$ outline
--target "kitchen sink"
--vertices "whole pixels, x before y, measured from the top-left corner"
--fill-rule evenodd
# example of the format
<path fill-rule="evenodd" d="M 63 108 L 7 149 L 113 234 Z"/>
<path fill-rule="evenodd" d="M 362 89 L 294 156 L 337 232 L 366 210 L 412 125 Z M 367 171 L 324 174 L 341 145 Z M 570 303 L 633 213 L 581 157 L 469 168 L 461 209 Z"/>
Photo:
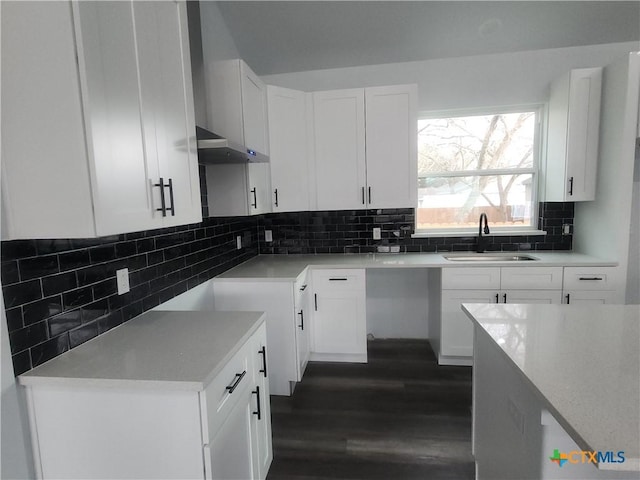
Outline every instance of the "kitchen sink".
<path fill-rule="evenodd" d="M 490 262 L 509 262 L 532 261 L 538 260 L 539 259 L 528 255 L 500 254 L 487 254 L 479 253 L 477 254 L 444 255 L 443 256 L 446 260 L 464 262 L 481 262 L 485 261 Z"/>

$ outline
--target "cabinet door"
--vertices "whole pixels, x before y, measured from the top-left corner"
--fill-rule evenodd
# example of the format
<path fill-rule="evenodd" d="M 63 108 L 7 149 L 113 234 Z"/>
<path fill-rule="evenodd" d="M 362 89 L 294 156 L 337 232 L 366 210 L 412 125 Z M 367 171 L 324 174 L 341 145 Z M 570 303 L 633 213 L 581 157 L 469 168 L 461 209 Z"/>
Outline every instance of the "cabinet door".
<path fill-rule="evenodd" d="M 164 217 L 159 210 L 160 186 L 154 189 L 154 216 L 161 219 L 163 227 L 202 221 L 195 131 L 195 123 L 187 25 L 186 6 L 184 2 L 134 2 L 135 23 L 141 81 L 142 110 L 145 121 L 145 146 L 148 158 L 156 158 L 159 169 L 158 175 L 171 187 L 165 188 L 166 206 L 172 209 Z M 150 178 L 157 184 L 158 178 Z"/>
<path fill-rule="evenodd" d="M 316 191 L 317 209 L 324 210 L 358 208 L 365 208 L 365 138 L 364 89 L 317 92 L 313 93 L 315 142 L 314 153 L 314 173 Z"/>
<path fill-rule="evenodd" d="M 264 84 L 256 74 L 250 69 L 246 63 L 240 60 L 240 79 L 242 99 L 242 108 L 244 135 L 244 144 L 247 148 L 264 154 L 269 156 L 269 148 L 267 106 L 266 88 Z"/>
<path fill-rule="evenodd" d="M 440 354 L 447 356 L 464 356 L 469 357 L 473 355 L 473 326 L 471 321 L 461 309 L 461 303 L 497 303 L 498 292 L 490 290 L 442 290 L 441 345 Z"/>
<path fill-rule="evenodd" d="M 265 479 L 273 458 L 270 402 L 268 378 L 269 371 L 268 364 L 268 351 L 266 337 L 266 325 L 262 326 L 254 335 L 252 348 L 253 358 L 254 385 L 252 391 L 253 398 L 252 421 L 253 433 L 252 437 L 255 456 L 257 479 Z"/>
<path fill-rule="evenodd" d="M 93 205 L 84 129 L 83 105 L 76 56 L 73 18 L 68 2 L 2 2 L 2 79 L 1 83 L 2 153 L 2 239 L 67 238 L 90 237 L 95 235 Z"/>
<path fill-rule="evenodd" d="M 417 85 L 400 85 L 396 86 L 365 88 L 366 112 L 366 159 L 367 205 L 372 208 L 404 208 L 417 207 Z"/>
<path fill-rule="evenodd" d="M 562 292 L 559 290 L 505 290 L 500 292 L 500 303 L 506 303 L 515 304 L 520 303 L 531 304 L 535 303 L 552 304 L 562 304 Z"/>
<path fill-rule="evenodd" d="M 595 200 L 595 195 L 600 115 L 600 105 L 602 74 L 602 68 L 594 68 L 592 69 L 575 69 L 571 71 L 570 80 L 568 129 L 567 138 L 567 155 L 566 176 L 569 182 L 568 201 L 574 201 Z"/>
<path fill-rule="evenodd" d="M 575 305 L 586 304 L 614 304 L 619 303 L 617 292 L 611 291 L 587 291 L 572 290 L 568 291 L 564 291 L 563 303 Z"/>
<path fill-rule="evenodd" d="M 527 266 L 526 268 L 518 267 L 501 267 L 501 289 L 536 289 L 551 290 L 556 289 L 560 291 L 562 287 L 563 275 L 563 267 L 531 267 Z"/>
<path fill-rule="evenodd" d="M 248 202 L 250 215 L 267 213 L 271 212 L 271 199 L 270 172 L 268 163 L 251 163 L 247 165 L 248 187 Z"/>
<path fill-rule="evenodd" d="M 552 83 L 549 105 L 547 155 L 543 178 L 545 192 L 544 201 L 581 201 L 594 199 L 597 168 L 602 68 L 585 68 L 572 70 Z"/>
<path fill-rule="evenodd" d="M 306 282 L 306 274 L 297 281 L 294 287 L 296 322 L 296 341 L 298 365 L 298 381 L 301 381 L 309 359 L 310 349 L 310 327 L 311 313 L 309 310 L 309 294 L 310 290 L 309 286 Z"/>
<path fill-rule="evenodd" d="M 97 234 L 102 235 L 143 230 L 161 226 L 160 222 L 151 212 L 160 205 L 152 200 L 152 189 L 159 176 L 157 161 L 158 146 L 151 143 L 143 134 L 156 135 L 152 109 L 147 109 L 147 115 L 141 116 L 141 87 L 156 73 L 152 65 L 141 62 L 139 75 L 133 7 L 132 2 L 73 2 L 77 38 L 86 127 L 89 149 L 93 196 Z M 149 39 L 146 34 L 141 34 L 139 50 L 144 56 L 148 53 L 144 46 Z"/>
<path fill-rule="evenodd" d="M 271 180 L 273 209 L 274 212 L 309 211 L 309 170 L 307 158 L 307 122 L 306 93 L 273 86 L 267 86 Z"/>
<path fill-rule="evenodd" d="M 366 338 L 366 302 L 364 270 L 319 270 L 313 272 L 314 308 L 312 326 L 312 360 L 340 360 L 366 362 L 367 347 Z"/>
<path fill-rule="evenodd" d="M 252 449 L 252 422 L 253 412 L 251 390 L 245 390 L 243 396 L 235 406 L 222 426 L 204 447 L 205 451 L 205 475 L 207 479 L 216 480 L 251 480 L 259 478 L 254 466 L 254 461 Z"/>

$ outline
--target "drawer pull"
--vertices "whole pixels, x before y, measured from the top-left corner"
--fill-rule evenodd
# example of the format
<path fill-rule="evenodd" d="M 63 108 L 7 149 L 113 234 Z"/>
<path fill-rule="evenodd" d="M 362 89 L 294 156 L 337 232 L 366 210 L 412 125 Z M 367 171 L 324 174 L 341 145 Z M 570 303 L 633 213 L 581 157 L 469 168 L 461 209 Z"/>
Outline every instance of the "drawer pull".
<path fill-rule="evenodd" d="M 335 278 L 331 277 L 333 278 L 329 278 L 329 281 L 347 281 L 348 279 L 349 278 L 341 277 L 337 278 L 337 277 Z"/>
<path fill-rule="evenodd" d="M 263 374 L 266 379 L 267 375 L 267 366 L 266 351 L 266 347 L 262 345 L 262 348 L 257 352 L 262 355 L 263 364 L 263 368 L 258 371 Z"/>
<path fill-rule="evenodd" d="M 240 374 L 236 374 L 234 382 L 230 385 L 226 387 L 226 390 L 228 390 L 229 394 L 233 393 L 236 388 L 237 388 L 239 384 L 246 374 L 246 370 Z"/>
<path fill-rule="evenodd" d="M 259 386 L 256 386 L 256 390 L 252 391 L 252 394 L 255 394 L 257 398 L 257 410 L 253 412 L 252 413 L 257 416 L 258 420 L 261 420 L 261 408 L 260 395 L 260 391 Z"/>
<path fill-rule="evenodd" d="M 601 281 L 605 279 L 602 277 L 579 277 L 579 280 L 582 281 Z"/>

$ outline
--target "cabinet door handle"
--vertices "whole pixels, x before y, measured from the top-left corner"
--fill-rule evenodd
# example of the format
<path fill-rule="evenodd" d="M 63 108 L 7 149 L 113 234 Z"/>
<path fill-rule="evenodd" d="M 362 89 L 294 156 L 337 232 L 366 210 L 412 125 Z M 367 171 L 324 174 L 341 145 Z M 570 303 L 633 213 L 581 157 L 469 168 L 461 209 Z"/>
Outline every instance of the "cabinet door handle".
<path fill-rule="evenodd" d="M 328 279 L 330 280 L 328 281 L 347 281 L 348 279 L 349 278 L 341 277 L 333 277 Z"/>
<path fill-rule="evenodd" d="M 254 201 L 253 202 L 251 205 L 253 207 L 256 209 L 257 209 L 257 196 L 256 189 L 255 187 L 251 189 L 251 192 L 253 196 Z"/>
<path fill-rule="evenodd" d="M 154 184 L 153 186 L 161 188 L 160 189 L 160 190 L 161 207 L 156 209 L 156 211 L 158 211 L 162 212 L 162 216 L 166 218 L 166 211 L 167 211 L 165 195 L 165 186 L 163 177 L 159 177 L 159 183 Z"/>
<path fill-rule="evenodd" d="M 318 309 L 317 294 L 314 294 L 314 306 L 316 312 Z"/>
<path fill-rule="evenodd" d="M 499 303 L 499 295 L 497 292 L 495 296 L 496 298 L 495 303 Z"/>
<path fill-rule="evenodd" d="M 252 413 L 257 416 L 258 420 L 261 420 L 261 410 L 260 391 L 259 386 L 256 386 L 256 390 L 252 391 L 252 394 L 255 394 L 257 398 L 256 399 L 257 410 L 253 412 Z"/>
<path fill-rule="evenodd" d="M 371 190 L 372 190 L 370 186 L 368 188 L 368 202 L 370 205 L 372 201 Z"/>
<path fill-rule="evenodd" d="M 301 311 L 297 313 L 300 317 L 300 323 L 299 328 L 304 331 L 304 315 L 303 310 L 299 310 Z"/>
<path fill-rule="evenodd" d="M 579 280 L 582 281 L 602 281 L 603 279 L 603 277 L 579 277 Z"/>
<path fill-rule="evenodd" d="M 257 352 L 262 355 L 263 367 L 263 368 L 259 370 L 260 374 L 261 372 L 266 379 L 267 375 L 267 364 L 266 351 L 266 347 L 262 345 L 262 348 Z"/>
<path fill-rule="evenodd" d="M 574 178 L 573 176 L 569 178 L 569 191 L 568 193 L 571 197 L 573 194 L 573 188 Z"/>
<path fill-rule="evenodd" d="M 570 294 L 566 294 L 565 299 L 566 297 L 566 304 L 570 304 Z"/>
<path fill-rule="evenodd" d="M 365 188 L 363 185 L 362 190 L 362 204 L 365 205 Z"/>
<path fill-rule="evenodd" d="M 175 206 L 173 190 L 173 185 L 171 177 L 168 181 L 170 183 L 168 183 L 170 199 L 171 206 L 167 209 L 171 211 L 171 215 L 175 217 Z"/>
<path fill-rule="evenodd" d="M 229 394 L 233 393 L 238 386 L 239 384 L 246 374 L 246 370 L 239 374 L 235 374 L 235 378 L 231 385 L 227 386 L 226 389 L 229 393 Z"/>
<path fill-rule="evenodd" d="M 277 187 L 274 191 L 275 199 L 275 205 L 276 207 L 280 206 L 278 204 L 278 191 Z"/>
<path fill-rule="evenodd" d="M 507 301 L 507 295 L 505 292 L 503 295 L 503 303 L 505 303 L 506 305 Z"/>

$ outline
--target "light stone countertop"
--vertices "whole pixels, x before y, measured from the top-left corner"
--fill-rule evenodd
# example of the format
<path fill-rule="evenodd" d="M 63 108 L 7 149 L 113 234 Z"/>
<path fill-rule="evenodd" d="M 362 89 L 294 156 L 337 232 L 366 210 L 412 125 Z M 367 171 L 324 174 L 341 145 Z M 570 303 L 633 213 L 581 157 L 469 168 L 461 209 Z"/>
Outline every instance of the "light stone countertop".
<path fill-rule="evenodd" d="M 617 266 L 616 262 L 573 252 L 535 252 L 490 252 L 486 255 L 527 255 L 538 259 L 534 261 L 513 262 L 503 261 L 449 261 L 442 255 L 484 255 L 471 252 L 429 253 L 403 253 L 349 254 L 286 255 L 259 255 L 215 277 L 215 281 L 290 281 L 294 281 L 309 265 L 313 268 L 429 268 L 482 266 L 525 267 L 560 266 Z"/>
<path fill-rule="evenodd" d="M 534 390 L 557 421 L 583 450 L 595 451 L 624 450 L 625 462 L 618 464 L 599 463 L 599 469 L 640 471 L 640 305 L 463 304 L 463 309 L 475 324 L 477 334 L 486 333 L 515 366 L 525 380 Z"/>
<path fill-rule="evenodd" d="M 158 311 L 152 310 L 121 325 L 19 376 L 19 382 L 24 385 L 92 386 L 142 389 L 201 390 L 208 384 L 264 321 L 265 316 L 262 312 Z"/>

